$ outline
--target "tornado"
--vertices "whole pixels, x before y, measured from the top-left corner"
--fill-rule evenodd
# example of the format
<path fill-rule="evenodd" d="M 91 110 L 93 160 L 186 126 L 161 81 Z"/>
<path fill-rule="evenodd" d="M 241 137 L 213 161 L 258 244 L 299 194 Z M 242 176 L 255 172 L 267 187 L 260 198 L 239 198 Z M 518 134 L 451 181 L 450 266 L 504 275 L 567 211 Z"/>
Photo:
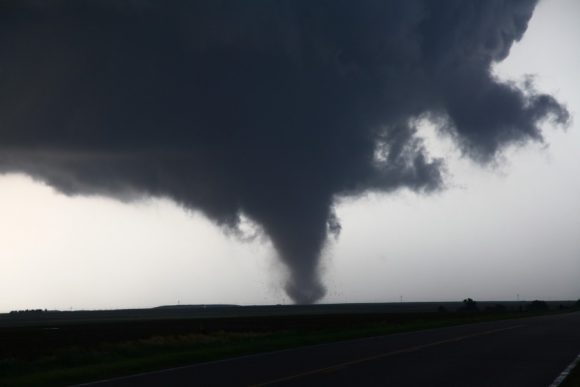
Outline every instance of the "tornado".
<path fill-rule="evenodd" d="M 568 111 L 553 97 L 536 90 L 531 83 L 519 86 L 496 79 L 491 67 L 507 57 L 514 42 L 522 39 L 537 2 L 533 0 L 443 1 L 424 0 L 192 1 L 46 0 L 7 0 L 0 3 L 0 173 L 21 172 L 50 185 L 68 195 L 102 195 L 127 200 L 164 196 L 188 208 L 198 210 L 222 228 L 236 231 L 243 216 L 259 225 L 289 273 L 283 288 L 295 303 L 316 303 L 326 294 L 319 259 L 330 235 L 341 230 L 333 208 L 338 198 L 359 196 L 369 192 L 387 193 L 402 189 L 426 193 L 444 188 L 445 160 L 431 157 L 417 134 L 416 122 L 429 116 L 465 155 L 486 165 L 507 146 L 543 141 L 539 125 L 546 120 L 563 126 L 568 120 Z"/>

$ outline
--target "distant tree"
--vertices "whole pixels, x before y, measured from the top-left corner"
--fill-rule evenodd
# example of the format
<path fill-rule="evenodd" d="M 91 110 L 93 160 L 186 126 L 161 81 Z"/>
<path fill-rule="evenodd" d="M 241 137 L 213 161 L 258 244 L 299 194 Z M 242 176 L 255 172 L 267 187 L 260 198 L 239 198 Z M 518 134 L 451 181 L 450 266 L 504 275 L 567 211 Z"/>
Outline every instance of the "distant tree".
<path fill-rule="evenodd" d="M 479 306 L 478 308 L 477 302 L 470 298 L 468 298 L 463 300 L 463 304 L 458 310 L 458 311 L 465 312 L 475 312 L 479 311 Z"/>
<path fill-rule="evenodd" d="M 527 305 L 527 309 L 530 311 L 544 311 L 549 310 L 549 306 L 548 305 L 545 301 L 539 300 L 535 300 L 533 301 Z"/>
<path fill-rule="evenodd" d="M 580 299 L 578 299 L 574 305 L 575 308 L 580 308 Z"/>

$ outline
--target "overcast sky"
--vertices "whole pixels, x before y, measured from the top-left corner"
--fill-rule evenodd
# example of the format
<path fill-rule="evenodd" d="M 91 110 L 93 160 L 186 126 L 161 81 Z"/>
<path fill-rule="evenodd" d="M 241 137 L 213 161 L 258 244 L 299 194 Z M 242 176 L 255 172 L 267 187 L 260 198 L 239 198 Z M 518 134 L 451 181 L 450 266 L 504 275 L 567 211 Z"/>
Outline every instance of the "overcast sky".
<path fill-rule="evenodd" d="M 544 144 L 529 143 L 523 147 L 508 147 L 493 165 L 482 167 L 463 157 L 450 138 L 436 134 L 435 125 L 425 120 L 419 125 L 419 134 L 424 137 L 430 155 L 447 159 L 446 189 L 425 195 L 405 190 L 385 194 L 375 193 L 340 199 L 334 208 L 343 228 L 337 239 L 331 237 L 322 254 L 322 278 L 328 290 L 321 302 L 374 302 L 454 300 L 470 297 L 479 300 L 551 299 L 580 299 L 580 124 L 576 118 L 580 109 L 580 52 L 577 41 L 580 36 L 580 3 L 574 0 L 545 0 L 537 6 L 522 41 L 514 45 L 508 58 L 494 68 L 498 78 L 523 83 L 527 75 L 533 75 L 537 89 L 551 94 L 567 107 L 573 118 L 566 130 L 543 124 Z M 102 196 L 68 196 L 23 174 L 9 173 L 0 176 L 0 311 L 29 308 L 88 309 L 155 306 L 165 304 L 199 304 L 222 303 L 249 304 L 291 303 L 283 288 L 287 274 L 266 236 L 245 242 L 225 232 L 197 211 L 181 207 L 168 199 L 154 198 L 125 202 Z M 252 224 L 241 226 L 252 232 Z"/>

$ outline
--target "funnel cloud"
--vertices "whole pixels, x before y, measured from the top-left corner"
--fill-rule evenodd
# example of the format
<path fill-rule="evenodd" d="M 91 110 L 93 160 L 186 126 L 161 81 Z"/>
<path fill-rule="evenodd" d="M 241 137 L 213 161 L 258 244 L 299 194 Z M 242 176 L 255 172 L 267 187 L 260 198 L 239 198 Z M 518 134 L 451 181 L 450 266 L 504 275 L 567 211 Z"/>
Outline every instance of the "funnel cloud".
<path fill-rule="evenodd" d="M 508 145 L 542 140 L 539 124 L 547 119 L 563 125 L 569 118 L 566 109 L 550 95 L 539 93 L 531 84 L 517 85 L 496 79 L 491 70 L 493 64 L 506 58 L 513 43 L 521 39 L 535 8 L 536 0 L 443 1 L 423 0 L 393 1 L 181 1 L 73 0 L 53 1 L 13 0 L 0 3 L 0 173 L 24 172 L 70 195 L 107 195 L 126 200 L 150 196 L 168 197 L 188 208 L 199 210 L 218 225 L 235 232 L 244 216 L 259 225 L 273 245 L 289 274 L 284 290 L 297 303 L 314 303 L 326 294 L 319 272 L 319 259 L 329 234 L 338 235 L 341 226 L 332 208 L 336 198 L 405 188 L 424 193 L 443 187 L 444 160 L 431 158 L 415 131 L 418 120 L 429 116 L 467 156 L 486 164 Z"/>

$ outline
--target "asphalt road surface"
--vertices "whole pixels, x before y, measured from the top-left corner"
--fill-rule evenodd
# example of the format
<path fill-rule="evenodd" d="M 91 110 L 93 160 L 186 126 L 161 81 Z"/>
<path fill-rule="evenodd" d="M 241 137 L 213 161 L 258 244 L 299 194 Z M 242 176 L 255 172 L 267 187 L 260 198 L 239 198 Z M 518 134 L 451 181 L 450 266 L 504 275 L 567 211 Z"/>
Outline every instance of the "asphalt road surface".
<path fill-rule="evenodd" d="M 532 386 L 548 387 L 557 377 L 580 353 L 580 312 L 562 315 L 538 317 L 459 326 L 333 343 L 243 357 L 148 373 L 90 384 L 98 387 L 121 386 L 404 386 Z"/>

